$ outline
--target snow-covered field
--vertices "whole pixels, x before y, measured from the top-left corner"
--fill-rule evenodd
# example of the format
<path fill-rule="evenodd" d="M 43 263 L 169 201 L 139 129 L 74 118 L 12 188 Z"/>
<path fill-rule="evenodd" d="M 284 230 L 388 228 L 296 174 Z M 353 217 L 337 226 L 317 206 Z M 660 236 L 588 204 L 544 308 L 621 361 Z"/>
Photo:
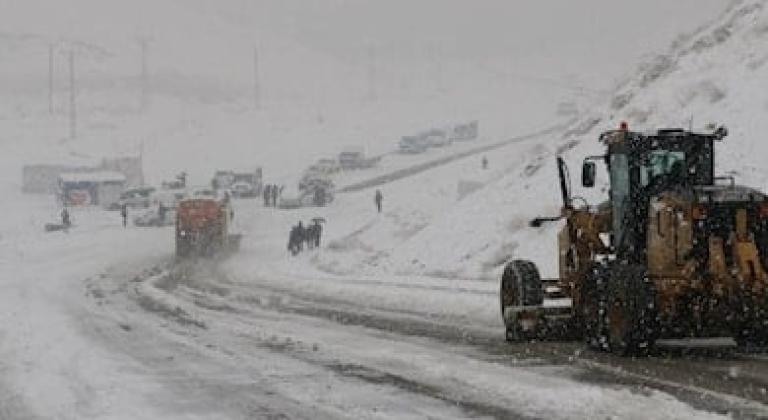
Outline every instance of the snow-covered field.
<path fill-rule="evenodd" d="M 719 0 L 650 1 L 621 4 L 612 0 L 544 1 L 524 6 L 498 0 L 470 6 L 460 1 L 326 2 L 160 1 L 6 1 L 0 14 L 0 92 L 0 192 L 5 197 L 0 228 L 0 419 L 461 418 L 747 418 L 767 416 L 768 365 L 759 357 L 679 358 L 625 361 L 585 351 L 579 343 L 505 344 L 498 312 L 497 280 L 502 264 L 511 257 L 531 258 L 552 275 L 556 226 L 529 229 L 529 219 L 559 211 L 554 155 L 563 153 L 572 165 L 598 150 L 597 133 L 626 119 L 633 128 L 725 122 L 732 134 L 722 145 L 721 167 L 760 188 L 768 181 L 760 138 L 765 112 L 766 1 L 746 0 L 726 3 Z M 52 197 L 20 194 L 20 170 L 25 163 L 95 162 L 105 156 L 143 153 L 148 180 L 155 183 L 185 169 L 195 184 L 206 183 L 215 168 L 263 166 L 267 183 L 289 183 L 317 158 L 333 155 L 348 146 L 363 147 L 368 155 L 384 155 L 378 168 L 338 176 L 337 185 L 351 185 L 395 172 L 403 176 L 374 187 L 339 193 L 329 207 L 292 210 L 265 209 L 258 200 L 236 200 L 234 230 L 245 234 L 240 251 L 224 260 L 174 261 L 173 228 L 123 228 L 118 214 L 95 209 L 75 209 L 69 232 L 43 233 L 43 226 L 60 212 Z M 393 154 L 400 136 L 472 119 L 479 119 L 482 139 L 415 156 Z M 323 247 L 292 257 L 285 251 L 289 227 L 315 217 L 325 217 Z M 67 51 L 78 50 L 78 138 L 67 139 Z M 147 107 L 140 106 L 140 38 L 149 40 L 150 96 Z M 54 114 L 49 116 L 46 90 L 48 44 L 55 45 Z M 261 102 L 253 107 L 253 46 L 259 49 Z M 510 139 L 496 149 L 449 160 L 451 156 Z M 576 104 L 576 118 L 555 113 L 560 102 Z M 384 193 L 384 212 L 376 213 L 372 195 L 377 187 Z M 446 162 L 412 174 L 406 170 L 439 160 Z M 565 124 L 564 128 L 529 138 L 525 135 Z"/>

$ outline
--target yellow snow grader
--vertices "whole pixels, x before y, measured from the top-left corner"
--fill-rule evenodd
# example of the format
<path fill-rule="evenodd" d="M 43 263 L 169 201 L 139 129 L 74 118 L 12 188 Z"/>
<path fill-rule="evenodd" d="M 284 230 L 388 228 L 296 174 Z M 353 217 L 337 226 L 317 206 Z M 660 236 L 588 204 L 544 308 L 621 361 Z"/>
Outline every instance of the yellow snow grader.
<path fill-rule="evenodd" d="M 737 185 L 732 177 L 715 177 L 714 145 L 726 138 L 727 130 L 722 126 L 709 133 L 696 133 L 680 129 L 665 129 L 650 133 L 631 132 L 623 123 L 621 128 L 603 133 L 599 138 L 606 151 L 605 155 L 585 157 L 582 169 L 582 185 L 587 189 L 595 185 L 598 163 L 607 168 L 608 200 L 594 207 L 572 194 L 567 168 L 562 158 L 556 158 L 563 204 L 560 216 L 537 218 L 530 223 L 536 227 L 546 222 L 565 220 L 558 236 L 559 275 L 557 279 L 542 279 L 536 266 L 531 261 L 513 260 L 506 265 L 501 280 L 500 299 L 507 340 L 511 341 L 564 336 L 583 338 L 591 347 L 624 355 L 646 354 L 658 340 L 731 337 L 739 344 L 767 342 L 768 335 L 768 196 L 754 189 Z"/>

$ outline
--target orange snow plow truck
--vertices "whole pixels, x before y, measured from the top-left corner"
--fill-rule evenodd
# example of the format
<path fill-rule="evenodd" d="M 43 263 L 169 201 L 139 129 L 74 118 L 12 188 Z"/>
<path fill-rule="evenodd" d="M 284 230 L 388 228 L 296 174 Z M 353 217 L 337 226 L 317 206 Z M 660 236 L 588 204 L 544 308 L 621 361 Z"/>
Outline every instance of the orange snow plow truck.
<path fill-rule="evenodd" d="M 176 214 L 176 226 L 175 233 L 176 253 L 177 257 L 202 256 L 211 256 L 221 253 L 237 250 L 241 236 L 229 234 L 229 226 L 233 215 L 229 201 L 206 197 L 185 199 L 179 202 Z"/>

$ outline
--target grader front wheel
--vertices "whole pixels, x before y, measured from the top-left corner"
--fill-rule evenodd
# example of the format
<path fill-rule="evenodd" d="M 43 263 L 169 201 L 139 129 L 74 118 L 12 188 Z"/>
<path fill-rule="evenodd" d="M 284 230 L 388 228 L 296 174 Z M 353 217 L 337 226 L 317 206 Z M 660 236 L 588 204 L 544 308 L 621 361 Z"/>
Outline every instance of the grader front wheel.
<path fill-rule="evenodd" d="M 500 309 L 506 328 L 506 341 L 519 341 L 534 338 L 535 332 L 523 328 L 518 317 L 505 316 L 505 309 L 515 312 L 523 308 L 531 308 L 540 306 L 543 301 L 543 291 L 541 277 L 534 263 L 524 260 L 514 260 L 506 265 L 502 276 L 500 290 Z"/>

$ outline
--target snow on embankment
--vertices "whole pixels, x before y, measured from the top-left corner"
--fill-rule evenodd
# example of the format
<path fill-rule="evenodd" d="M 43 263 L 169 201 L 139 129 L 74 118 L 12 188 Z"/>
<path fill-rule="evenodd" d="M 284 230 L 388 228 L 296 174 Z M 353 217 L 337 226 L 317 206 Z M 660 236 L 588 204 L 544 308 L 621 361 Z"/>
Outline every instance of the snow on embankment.
<path fill-rule="evenodd" d="M 643 64 L 635 75 L 623 84 L 608 104 L 594 111 L 564 134 L 542 142 L 537 153 L 522 166 L 457 203 L 376 263 L 379 269 L 404 274 L 427 274 L 456 277 L 496 278 L 504 262 L 511 258 L 531 259 L 538 263 L 544 275 L 555 275 L 557 222 L 540 229 L 532 229 L 527 223 L 535 216 L 558 214 L 560 202 L 554 156 L 562 153 L 572 168 L 574 189 L 579 193 L 578 176 L 581 160 L 584 156 L 603 153 L 597 138 L 601 131 L 617 127 L 620 120 L 627 120 L 631 128 L 640 131 L 660 127 L 681 127 L 699 129 L 711 122 L 727 124 L 731 135 L 718 146 L 717 164 L 720 173 L 728 172 L 736 175 L 740 182 L 764 189 L 768 186 L 768 171 L 765 166 L 768 147 L 763 144 L 763 133 L 768 132 L 768 92 L 764 89 L 768 76 L 768 2 L 761 0 L 735 1 L 719 18 L 689 35 L 679 38 L 668 51 Z M 598 201 L 605 188 L 598 188 L 587 193 L 591 202 Z"/>

